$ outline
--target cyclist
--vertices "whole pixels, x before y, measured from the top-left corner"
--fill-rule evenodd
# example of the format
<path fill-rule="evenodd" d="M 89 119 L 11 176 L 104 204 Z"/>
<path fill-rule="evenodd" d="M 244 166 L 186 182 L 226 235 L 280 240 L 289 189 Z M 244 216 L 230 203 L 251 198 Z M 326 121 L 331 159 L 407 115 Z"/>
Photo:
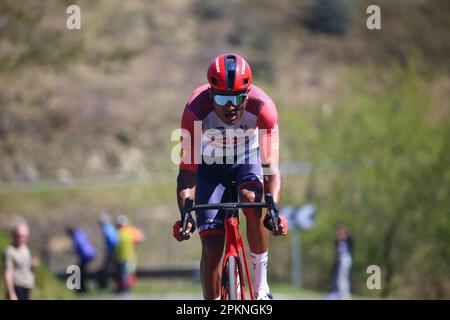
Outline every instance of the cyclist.
<path fill-rule="evenodd" d="M 181 212 L 187 197 L 195 199 L 195 204 L 218 203 L 223 201 L 225 187 L 230 185 L 230 181 L 235 181 L 239 195 L 239 201 L 248 202 L 260 202 L 264 192 L 271 192 L 277 204 L 281 200 L 281 177 L 278 160 L 278 117 L 277 110 L 272 100 L 263 90 L 252 84 L 252 72 L 248 63 L 237 54 L 222 54 L 214 59 L 207 72 L 208 83 L 197 88 L 192 94 L 185 107 L 181 122 L 182 130 L 179 174 L 177 178 L 177 194 L 178 204 Z M 221 264 L 225 238 L 224 213 L 217 210 L 203 210 L 196 213 L 196 221 L 191 218 L 188 224 L 186 236 L 182 232 L 180 220 L 173 225 L 173 235 L 179 241 L 188 240 L 197 227 L 201 238 L 202 252 L 200 267 L 204 299 L 219 299 Z M 267 281 L 267 268 L 269 233 L 263 224 L 265 217 L 260 208 L 249 208 L 243 210 L 247 220 L 247 238 L 251 253 L 251 260 L 254 272 L 253 283 L 256 299 L 272 299 Z M 286 235 L 288 227 L 286 219 L 280 215 L 280 229 L 273 235 Z M 201 133 L 199 137 L 199 126 Z"/>

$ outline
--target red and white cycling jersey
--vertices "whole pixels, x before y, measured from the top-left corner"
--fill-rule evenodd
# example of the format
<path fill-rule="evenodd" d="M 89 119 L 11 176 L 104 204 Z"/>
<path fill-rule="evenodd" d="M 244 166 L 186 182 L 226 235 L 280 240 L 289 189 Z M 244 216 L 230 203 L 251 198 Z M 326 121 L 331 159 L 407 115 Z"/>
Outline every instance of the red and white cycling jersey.
<path fill-rule="evenodd" d="M 234 125 L 226 125 L 213 110 L 213 103 L 208 90 L 210 84 L 206 84 L 199 87 L 195 90 L 186 104 L 182 118 L 181 128 L 189 132 L 189 140 L 186 136 L 182 136 L 181 143 L 182 148 L 180 165 L 180 169 L 185 169 L 196 172 L 198 165 L 203 157 L 212 149 L 218 150 L 223 149 L 225 155 L 230 154 L 225 152 L 234 152 L 234 157 L 258 149 L 259 145 L 258 135 L 260 130 L 266 130 L 268 138 L 276 130 L 278 130 L 278 114 L 275 105 L 270 97 L 261 89 L 254 85 L 251 85 L 247 100 L 246 108 L 240 120 Z"/>

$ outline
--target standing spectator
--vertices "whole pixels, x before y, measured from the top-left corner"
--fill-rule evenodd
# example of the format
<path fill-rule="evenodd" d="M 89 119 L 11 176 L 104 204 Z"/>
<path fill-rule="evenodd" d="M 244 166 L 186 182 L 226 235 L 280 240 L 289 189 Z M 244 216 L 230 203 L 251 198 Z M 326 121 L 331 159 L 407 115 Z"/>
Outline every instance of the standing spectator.
<path fill-rule="evenodd" d="M 113 264 L 115 255 L 115 251 L 119 241 L 118 234 L 116 227 L 111 222 L 110 216 L 106 213 L 102 213 L 100 216 L 100 223 L 102 231 L 103 236 L 105 241 L 105 246 L 104 263 L 100 272 L 99 283 L 99 288 L 107 288 L 111 273 L 112 273 Z"/>
<path fill-rule="evenodd" d="M 24 223 L 20 223 L 12 229 L 12 244 L 6 247 L 4 254 L 4 265 L 7 295 L 10 300 L 29 300 L 30 296 L 30 291 L 34 288 L 35 280 L 33 270 L 40 263 L 36 260 L 32 259 L 27 243 L 29 238 L 29 227 Z"/>
<path fill-rule="evenodd" d="M 69 227 L 66 230 L 74 245 L 74 249 L 78 256 L 78 265 L 80 269 L 80 277 L 81 275 L 80 283 L 80 287 L 79 292 L 83 292 L 87 291 L 86 281 L 87 275 L 87 267 L 90 262 L 97 256 L 97 252 L 95 248 L 90 240 L 84 230 L 78 228 L 76 229 Z"/>
<path fill-rule="evenodd" d="M 351 271 L 352 261 L 353 239 L 345 225 L 339 225 L 336 230 L 336 235 L 334 243 L 335 249 L 335 260 L 332 271 L 332 290 L 328 297 L 330 299 L 351 299 Z"/>
<path fill-rule="evenodd" d="M 116 250 L 116 260 L 118 272 L 118 293 L 124 293 L 129 292 L 134 286 L 136 282 L 136 272 L 137 260 L 136 245 L 144 240 L 144 236 L 142 232 L 133 226 L 129 225 L 127 217 L 122 215 L 117 218 L 119 241 Z"/>

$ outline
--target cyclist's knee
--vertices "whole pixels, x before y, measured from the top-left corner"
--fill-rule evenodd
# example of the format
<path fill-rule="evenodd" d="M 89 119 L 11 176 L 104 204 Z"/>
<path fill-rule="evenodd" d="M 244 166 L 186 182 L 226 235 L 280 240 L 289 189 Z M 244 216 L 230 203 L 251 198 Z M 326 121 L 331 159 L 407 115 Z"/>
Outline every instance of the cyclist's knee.
<path fill-rule="evenodd" d="M 259 186 L 253 185 L 255 186 L 247 186 L 244 188 L 240 189 L 239 194 L 239 198 L 241 202 L 256 202 L 261 201 L 261 190 Z"/>
<path fill-rule="evenodd" d="M 239 197 L 241 202 L 260 202 L 262 197 L 262 191 L 260 187 L 259 186 L 255 184 L 256 185 L 252 185 L 246 186 L 246 187 L 239 190 Z M 262 219 L 262 211 L 257 209 L 251 209 L 247 208 L 249 209 L 244 209 L 243 211 L 247 219 L 247 221 L 257 221 Z M 251 227 L 253 225 L 251 224 L 250 224 Z M 254 225 L 256 226 L 256 224 L 252 224 Z"/>

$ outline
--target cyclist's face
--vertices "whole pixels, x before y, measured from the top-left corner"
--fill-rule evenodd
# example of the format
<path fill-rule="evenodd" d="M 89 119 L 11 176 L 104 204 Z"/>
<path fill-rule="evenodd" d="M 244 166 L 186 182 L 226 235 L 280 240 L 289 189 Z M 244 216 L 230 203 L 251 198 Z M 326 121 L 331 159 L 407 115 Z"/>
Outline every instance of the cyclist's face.
<path fill-rule="evenodd" d="M 211 97 L 213 102 L 214 109 L 216 113 L 223 122 L 228 125 L 233 125 L 237 123 L 241 118 L 244 113 L 247 100 L 246 97 L 240 104 L 236 106 L 229 100 L 224 106 L 217 104 L 213 96 L 215 94 L 220 94 L 220 92 L 214 92 L 214 93 L 210 90 Z"/>

